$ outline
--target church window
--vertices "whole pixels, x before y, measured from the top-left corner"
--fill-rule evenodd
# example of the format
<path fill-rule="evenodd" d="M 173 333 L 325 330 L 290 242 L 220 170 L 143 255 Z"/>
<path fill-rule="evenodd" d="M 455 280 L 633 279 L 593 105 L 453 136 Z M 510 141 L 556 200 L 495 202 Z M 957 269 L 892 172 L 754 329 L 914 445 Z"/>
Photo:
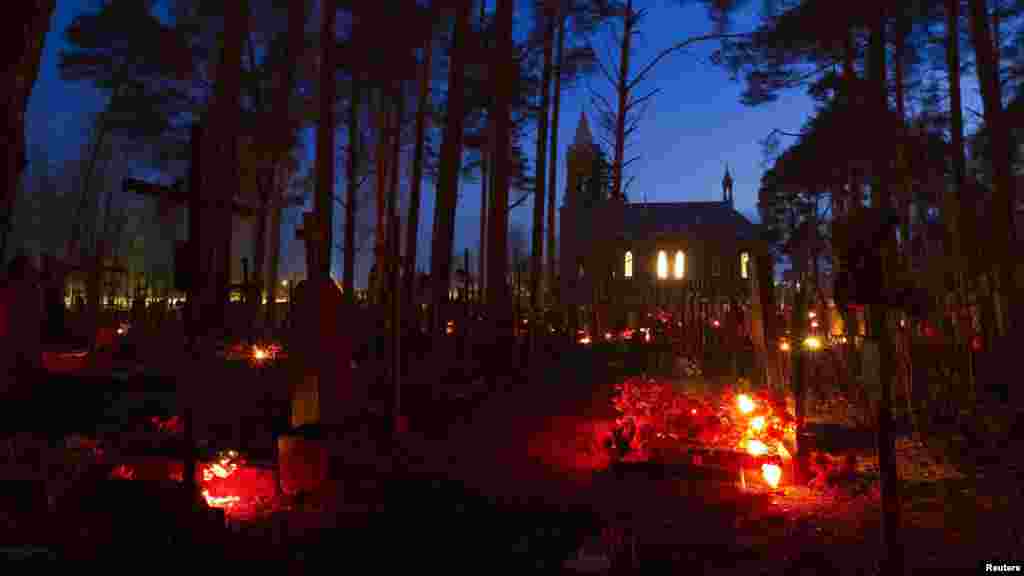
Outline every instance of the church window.
<path fill-rule="evenodd" d="M 741 276 L 744 280 L 749 278 L 749 253 L 743 251 L 740 255 L 740 268 Z"/>
<path fill-rule="evenodd" d="M 685 272 L 685 257 L 684 252 L 680 250 L 675 253 L 674 271 L 674 275 L 676 279 L 683 279 Z"/>
<path fill-rule="evenodd" d="M 631 251 L 626 251 L 624 258 L 624 278 L 632 278 L 633 274 L 633 256 Z"/>
<path fill-rule="evenodd" d="M 657 275 L 659 279 L 666 279 L 668 276 L 668 263 L 666 251 L 662 250 L 658 252 L 657 267 Z"/>
<path fill-rule="evenodd" d="M 720 260 L 719 256 L 715 255 L 712 259 L 712 276 L 720 276 L 721 272 Z"/>

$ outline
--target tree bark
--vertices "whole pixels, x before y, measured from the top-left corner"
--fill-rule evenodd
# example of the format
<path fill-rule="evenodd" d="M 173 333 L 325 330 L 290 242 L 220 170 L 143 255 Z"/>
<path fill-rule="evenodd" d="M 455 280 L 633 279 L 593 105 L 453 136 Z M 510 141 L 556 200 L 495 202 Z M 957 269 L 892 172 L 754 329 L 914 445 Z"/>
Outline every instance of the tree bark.
<path fill-rule="evenodd" d="M 277 140 L 274 144 L 274 166 L 270 175 L 271 197 L 269 210 L 271 243 L 267 277 L 264 282 L 264 288 L 267 292 L 268 304 L 266 320 L 267 326 L 273 326 L 275 321 L 277 283 L 280 253 L 281 220 L 282 212 L 287 203 L 288 181 L 291 175 L 290 169 L 284 169 L 283 165 L 288 156 L 296 127 L 294 121 L 289 113 L 289 103 L 295 87 L 296 69 L 292 64 L 302 52 L 305 38 L 305 26 L 307 18 L 307 0 L 294 0 L 288 4 L 287 56 L 282 63 L 281 80 L 274 95 L 273 111 Z"/>
<path fill-rule="evenodd" d="M 488 121 L 488 134 L 485 146 L 481 153 L 481 203 L 480 212 L 478 268 L 479 282 L 479 290 L 478 299 L 481 304 L 484 300 L 485 278 L 486 265 L 487 227 L 489 196 L 492 189 L 490 185 L 491 177 L 489 165 L 492 157 L 492 142 L 490 125 Z"/>
<path fill-rule="evenodd" d="M 230 275 L 230 252 L 233 227 L 233 199 L 239 188 L 239 171 L 238 137 L 240 130 L 241 63 L 249 13 L 248 0 L 242 0 L 226 7 L 224 38 L 213 99 L 208 116 L 208 128 L 202 141 L 203 155 L 219 159 L 215 167 L 201 171 L 202 189 L 213 194 L 200 197 L 208 198 L 215 193 L 213 202 L 202 201 L 203 207 L 199 214 L 203 231 L 202 258 L 195 281 L 204 283 L 200 307 L 196 311 L 200 316 L 203 328 L 201 334 L 208 333 L 207 328 L 226 328 L 226 308 Z"/>
<path fill-rule="evenodd" d="M 431 272 L 433 315 L 433 334 L 443 334 L 445 322 L 443 312 L 448 299 L 454 243 L 454 227 L 458 195 L 459 175 L 462 163 L 463 131 L 465 108 L 464 79 L 467 45 L 469 39 L 472 2 L 468 0 L 460 0 L 456 10 L 456 19 L 448 82 L 448 113 L 442 144 L 440 174 L 437 187 L 437 200 L 435 204 L 435 224 L 431 261 Z"/>
<path fill-rule="evenodd" d="M 323 1 L 321 19 L 321 52 L 319 98 L 320 117 L 317 132 L 316 170 L 317 174 L 315 205 L 317 223 L 316 240 L 316 260 L 317 272 L 308 274 L 310 278 L 318 277 L 329 280 L 333 248 L 332 238 L 333 234 L 334 174 L 335 163 L 334 137 L 335 131 L 334 108 L 336 97 L 335 66 L 333 54 L 335 31 L 336 6 L 333 2 Z"/>
<path fill-rule="evenodd" d="M 544 30 L 543 48 L 544 52 L 535 159 L 536 165 L 532 238 L 532 252 L 530 262 L 530 319 L 531 349 L 536 351 L 539 340 L 541 293 L 541 284 L 543 268 L 545 196 L 548 125 L 555 28 L 555 14 L 547 5 L 542 15 Z"/>
<path fill-rule="evenodd" d="M 949 80 L 953 186 L 947 191 L 944 212 L 949 252 L 946 257 L 951 266 L 947 268 L 956 297 L 959 309 L 967 303 L 966 271 L 966 262 L 963 256 L 962 235 L 963 193 L 966 177 L 966 165 L 963 130 L 963 116 L 961 100 L 960 55 L 959 53 L 960 0 L 946 0 L 946 41 L 947 71 Z M 960 373 L 966 376 L 967 385 L 970 390 L 975 390 L 974 377 L 969 343 L 957 337 L 957 348 L 961 369 Z"/>
<path fill-rule="evenodd" d="M 1009 127 L 1003 119 L 1003 113 L 997 56 L 994 52 L 985 0 L 969 0 L 968 4 L 972 43 L 974 47 L 977 72 L 983 100 L 985 126 L 988 131 L 993 177 L 993 197 L 990 205 L 992 240 L 991 247 L 995 253 L 995 269 L 997 273 L 1000 310 L 999 319 L 1001 337 L 1007 334 L 1014 328 L 1010 324 L 1014 318 L 1012 310 L 1015 304 L 1011 295 L 1014 289 L 1014 265 L 1009 248 L 1016 243 L 1014 220 L 1016 202 L 1011 161 L 1012 155 Z"/>
<path fill-rule="evenodd" d="M 495 333 L 494 342 L 499 345 L 509 343 L 513 336 L 513 330 L 507 277 L 508 265 L 508 215 L 507 208 L 511 171 L 510 159 L 511 123 L 510 113 L 512 96 L 517 73 L 512 36 L 514 7 L 512 0 L 498 0 L 496 17 L 496 44 L 493 52 L 493 64 L 491 68 L 497 76 L 493 91 L 491 115 L 494 119 L 495 135 L 494 187 L 492 195 L 488 249 L 488 303 L 492 310 L 492 320 Z"/>
<path fill-rule="evenodd" d="M 634 31 L 635 17 L 632 0 L 627 0 L 624 11 L 618 83 L 617 89 L 618 105 L 615 128 L 615 146 L 613 168 L 613 198 L 622 199 L 625 139 L 625 129 L 629 90 L 629 61 L 631 50 L 631 39 Z"/>
<path fill-rule="evenodd" d="M 13 221 L 14 199 L 16 195 L 20 176 L 26 164 L 25 141 L 25 114 L 32 90 L 37 79 L 46 36 L 50 29 L 56 5 L 56 0 L 36 0 L 29 5 L 7 15 L 3 29 L 12 42 L 8 45 L 14 49 L 0 56 L 6 65 L 6 89 L 2 97 L 6 107 L 6 149 L 4 190 L 0 195 L 0 208 L 3 212 L 3 243 L 0 247 L 0 258 L 6 255 L 8 231 Z"/>
<path fill-rule="evenodd" d="M 426 144 L 425 140 L 430 102 L 430 82 L 432 77 L 433 35 L 423 45 L 423 57 L 415 124 L 415 146 L 411 176 L 406 238 L 404 292 L 406 299 L 411 306 L 415 306 L 414 287 L 418 247 L 419 215 L 420 209 L 424 159 Z M 410 314 L 409 319 L 417 317 Z"/>
<path fill-rule="evenodd" d="M 386 258 L 386 247 L 387 243 L 386 228 L 387 224 L 386 219 L 387 210 L 386 201 L 388 178 L 388 155 L 387 144 L 389 133 L 387 127 L 386 98 L 382 90 L 378 90 L 377 99 L 377 110 L 372 112 L 376 117 L 377 140 L 375 158 L 377 170 L 376 195 L 376 218 L 374 268 L 376 272 L 374 276 L 371 291 L 373 302 L 380 303 L 383 295 L 384 275 L 384 262 Z"/>
<path fill-rule="evenodd" d="M 345 208 L 345 232 L 343 261 L 343 291 L 346 302 L 354 302 L 355 246 L 355 232 L 358 197 L 359 179 L 357 172 L 357 156 L 360 152 L 359 147 L 359 110 L 362 87 L 361 77 L 357 73 L 353 73 L 350 100 L 348 111 L 348 153 L 346 159 L 347 196 Z"/>
<path fill-rule="evenodd" d="M 390 163 L 391 167 L 389 175 L 390 179 L 388 195 L 388 215 L 389 225 L 399 222 L 398 194 L 401 148 L 401 132 L 404 113 L 404 82 L 400 80 L 396 84 L 392 107 L 391 140 L 392 147 Z M 394 298 L 397 285 L 401 251 L 401 237 L 400 230 L 389 231 L 388 267 L 389 298 Z M 398 330 L 396 325 L 393 329 Z"/>
<path fill-rule="evenodd" d="M 902 574 L 904 569 L 904 554 L 900 531 L 900 511 L 899 480 L 896 469 L 891 431 L 891 392 L 893 368 L 893 355 L 889 312 L 885 306 L 873 305 L 869 307 L 871 316 L 871 338 L 878 349 L 879 364 L 878 368 L 879 386 L 877 445 L 881 482 L 883 539 L 886 552 L 883 573 L 888 574 Z M 886 72 L 886 30 L 887 14 L 881 9 L 871 27 L 869 54 L 869 67 L 871 87 L 871 110 L 880 116 L 888 113 L 888 86 Z M 889 187 L 890 183 L 888 154 L 879 149 L 874 156 L 872 164 L 872 207 L 877 210 L 890 207 Z M 883 271 L 893 272 L 892 236 L 887 226 L 879 251 Z M 886 274 L 882 275 L 883 292 L 887 287 Z"/>
<path fill-rule="evenodd" d="M 564 62 L 565 26 L 565 15 L 558 6 L 558 28 L 556 62 L 554 72 L 554 80 L 553 99 L 550 130 L 550 155 L 549 178 L 547 194 L 548 203 L 547 228 L 547 284 L 549 296 L 549 300 L 552 304 L 556 303 L 557 288 L 556 283 L 556 263 L 555 259 L 556 247 L 555 237 L 558 159 L 558 133 L 560 114 L 561 75 Z"/>
<path fill-rule="evenodd" d="M 268 303 L 266 314 L 266 326 L 275 326 L 277 301 L 276 299 L 279 271 L 281 236 L 281 227 L 282 213 L 284 208 L 280 203 L 276 203 L 272 206 L 270 216 L 271 220 L 270 227 L 270 250 L 267 276 L 265 282 L 265 289 L 267 293 Z M 285 195 L 281 192 L 287 187 L 278 180 L 286 180 L 288 176 L 275 178 L 274 186 L 277 191 L 276 197 L 281 198 Z"/>

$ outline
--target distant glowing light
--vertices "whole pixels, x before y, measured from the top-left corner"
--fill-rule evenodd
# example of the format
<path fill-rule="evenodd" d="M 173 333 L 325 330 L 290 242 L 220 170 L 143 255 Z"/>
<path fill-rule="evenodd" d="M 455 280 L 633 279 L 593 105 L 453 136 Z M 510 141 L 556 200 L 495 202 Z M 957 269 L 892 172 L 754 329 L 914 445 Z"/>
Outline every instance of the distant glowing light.
<path fill-rule="evenodd" d="M 755 405 L 753 401 L 748 395 L 744 394 L 740 394 L 737 398 L 737 404 L 740 411 L 745 414 L 752 412 L 755 408 Z"/>
<path fill-rule="evenodd" d="M 777 487 L 781 479 L 782 471 L 778 465 L 766 463 L 762 465 L 762 476 L 767 483 L 773 488 Z"/>
<path fill-rule="evenodd" d="M 697 410 L 695 408 L 691 409 L 691 415 L 695 415 L 697 414 Z"/>
<path fill-rule="evenodd" d="M 720 327 L 720 321 L 716 319 L 712 321 L 712 325 L 716 328 Z"/>
<path fill-rule="evenodd" d="M 762 456 L 768 452 L 768 447 L 764 443 L 756 439 L 752 439 L 747 442 L 747 451 L 750 455 L 755 456 Z"/>
<path fill-rule="evenodd" d="M 819 338 L 812 336 L 805 339 L 804 342 L 805 347 L 812 351 L 817 350 L 821 348 L 822 344 Z"/>
<path fill-rule="evenodd" d="M 666 279 L 668 276 L 668 261 L 666 252 L 663 250 L 659 251 L 657 261 L 657 275 L 659 279 Z"/>
<path fill-rule="evenodd" d="M 817 328 L 819 327 L 819 323 L 815 320 L 810 323 L 812 328 Z"/>
<path fill-rule="evenodd" d="M 786 352 L 790 351 L 790 346 L 788 342 L 786 341 L 782 341 L 779 346 L 780 350 L 784 352 Z"/>
<path fill-rule="evenodd" d="M 764 429 L 765 425 L 765 420 L 763 416 L 758 416 L 750 420 L 750 427 L 753 431 L 758 432 Z"/>

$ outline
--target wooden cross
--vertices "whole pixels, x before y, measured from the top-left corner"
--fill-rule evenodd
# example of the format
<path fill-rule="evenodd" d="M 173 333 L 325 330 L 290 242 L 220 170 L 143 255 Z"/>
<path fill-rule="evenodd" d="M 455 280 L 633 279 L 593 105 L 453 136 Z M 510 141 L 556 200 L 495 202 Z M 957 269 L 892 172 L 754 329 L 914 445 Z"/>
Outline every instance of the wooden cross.
<path fill-rule="evenodd" d="M 143 180 L 131 178 L 126 178 L 123 182 L 123 192 L 128 193 L 135 193 L 140 195 L 164 198 L 176 205 L 188 205 L 188 193 L 184 190 L 183 181 L 179 180 L 170 186 L 163 185 L 147 182 Z M 244 219 L 252 218 L 256 214 L 256 210 L 249 206 L 234 200 L 232 209 L 233 213 L 240 215 Z M 210 202 L 203 202 L 204 207 Z"/>
<path fill-rule="evenodd" d="M 315 213 L 311 211 L 303 212 L 303 222 L 302 226 L 296 229 L 296 239 L 304 241 L 306 256 L 307 278 L 312 278 L 314 273 L 318 268 L 319 257 L 325 237 L 318 225 Z"/>

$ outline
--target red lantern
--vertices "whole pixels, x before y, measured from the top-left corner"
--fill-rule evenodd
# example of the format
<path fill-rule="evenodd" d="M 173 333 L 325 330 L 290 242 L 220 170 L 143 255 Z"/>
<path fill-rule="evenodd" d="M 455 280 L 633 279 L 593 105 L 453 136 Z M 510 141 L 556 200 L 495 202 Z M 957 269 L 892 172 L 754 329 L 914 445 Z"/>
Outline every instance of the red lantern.
<path fill-rule="evenodd" d="M 975 335 L 971 340 L 971 347 L 973 351 L 977 352 L 983 350 L 983 340 L 981 335 Z"/>

